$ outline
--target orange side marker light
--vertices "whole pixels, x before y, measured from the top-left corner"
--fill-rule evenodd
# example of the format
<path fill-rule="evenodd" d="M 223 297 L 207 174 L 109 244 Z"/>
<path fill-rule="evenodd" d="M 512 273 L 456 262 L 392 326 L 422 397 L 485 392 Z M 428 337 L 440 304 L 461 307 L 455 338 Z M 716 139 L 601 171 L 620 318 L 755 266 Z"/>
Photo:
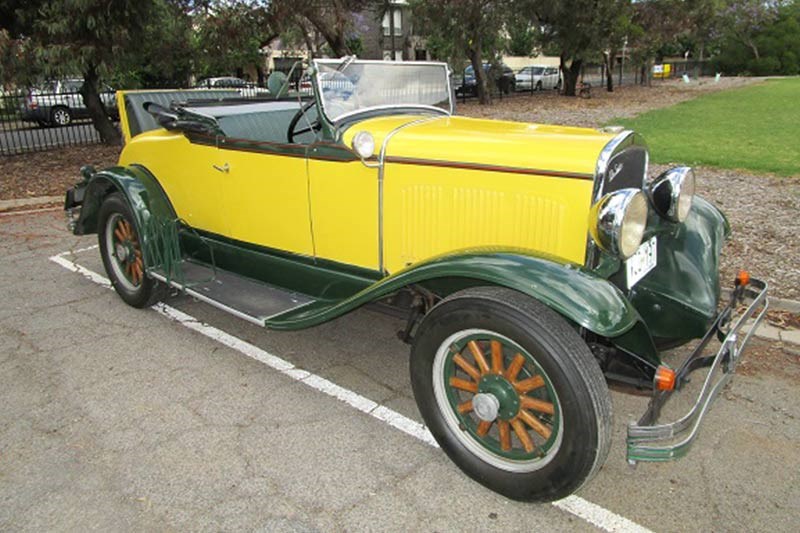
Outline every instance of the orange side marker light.
<path fill-rule="evenodd" d="M 665 365 L 660 365 L 656 370 L 654 381 L 655 387 L 657 390 L 664 391 L 670 391 L 675 389 L 676 375 L 674 370 Z"/>
<path fill-rule="evenodd" d="M 747 286 L 750 282 L 750 277 L 749 273 L 745 270 L 740 270 L 737 275 L 734 283 L 738 286 Z"/>

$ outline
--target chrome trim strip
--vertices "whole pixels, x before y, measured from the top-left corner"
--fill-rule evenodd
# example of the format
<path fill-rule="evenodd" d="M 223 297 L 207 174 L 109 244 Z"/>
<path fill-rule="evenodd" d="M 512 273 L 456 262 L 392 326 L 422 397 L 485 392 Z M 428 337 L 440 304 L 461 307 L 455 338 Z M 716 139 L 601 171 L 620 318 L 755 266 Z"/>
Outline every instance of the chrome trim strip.
<path fill-rule="evenodd" d="M 428 111 L 432 111 L 443 116 L 450 116 L 451 113 L 444 109 L 434 106 L 423 104 L 389 104 L 383 105 L 366 107 L 340 115 L 335 120 L 331 120 L 326 114 L 326 118 L 333 124 L 340 124 L 344 119 L 364 113 L 379 110 L 387 110 L 389 111 L 397 109 Z"/>
<path fill-rule="evenodd" d="M 436 120 L 445 117 L 446 115 L 431 117 L 426 117 L 407 122 L 398 126 L 392 130 L 384 137 L 378 159 L 378 268 L 381 273 L 386 274 L 384 262 L 384 252 L 383 248 L 384 240 L 384 181 L 386 157 L 389 142 L 391 138 L 402 130 L 408 127 Z"/>
<path fill-rule="evenodd" d="M 638 461 L 668 461 L 684 455 L 698 434 L 700 425 L 711 404 L 719 393 L 732 378 L 736 365 L 755 330 L 765 315 L 769 304 L 767 293 L 768 283 L 751 278 L 750 284 L 759 290 L 746 310 L 737 320 L 726 336 L 712 363 L 697 399 L 691 409 L 681 418 L 673 423 L 647 426 L 641 426 L 634 422 L 630 423 L 627 430 L 627 459 L 630 464 L 634 464 Z M 755 315 L 758 307 L 763 305 L 763 308 L 754 320 L 743 340 L 739 343 L 738 334 L 745 321 Z M 711 381 L 719 369 L 723 372 L 722 377 L 712 386 Z M 666 441 L 674 441 L 686 434 L 680 441 L 660 445 L 651 444 Z M 725 360 L 729 353 L 729 361 Z M 753 292 L 748 293 L 753 296 Z"/>
<path fill-rule="evenodd" d="M 266 327 L 266 322 L 274 317 L 310 304 L 314 301 L 303 303 L 266 317 L 262 319 L 249 315 L 202 294 L 173 280 L 167 281 L 166 277 L 156 272 L 149 272 L 149 274 L 153 278 L 165 283 L 172 287 L 184 292 L 194 298 L 244 320 L 262 327 Z"/>

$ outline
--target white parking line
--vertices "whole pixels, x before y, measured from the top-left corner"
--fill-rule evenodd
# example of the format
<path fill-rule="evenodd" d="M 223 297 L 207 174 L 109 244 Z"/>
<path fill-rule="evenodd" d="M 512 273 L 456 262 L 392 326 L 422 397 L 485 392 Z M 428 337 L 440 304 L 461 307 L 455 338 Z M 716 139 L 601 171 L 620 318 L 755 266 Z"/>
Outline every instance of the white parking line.
<path fill-rule="evenodd" d="M 152 307 L 156 312 L 186 327 L 260 362 L 277 371 L 318 391 L 335 398 L 431 446 L 438 448 L 438 444 L 425 426 L 393 410 L 355 392 L 340 386 L 324 378 L 297 367 L 291 363 L 256 346 L 205 323 L 199 321 L 190 315 L 163 303 L 158 303 Z M 607 532 L 625 532 L 646 533 L 650 530 L 626 518 L 578 496 L 573 495 L 551 504 Z M 77 250 L 64 252 L 51 257 L 50 260 L 68 270 L 82 275 L 91 281 L 107 288 L 112 288 L 109 279 L 66 258 L 65 256 L 97 248 L 97 245 Z"/>

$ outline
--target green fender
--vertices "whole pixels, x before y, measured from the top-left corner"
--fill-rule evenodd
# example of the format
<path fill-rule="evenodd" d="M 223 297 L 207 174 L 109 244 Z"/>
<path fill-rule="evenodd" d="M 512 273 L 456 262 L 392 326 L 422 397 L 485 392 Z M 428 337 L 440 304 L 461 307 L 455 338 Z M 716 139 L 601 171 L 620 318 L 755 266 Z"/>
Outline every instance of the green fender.
<path fill-rule="evenodd" d="M 128 202 L 134 215 L 142 243 L 143 257 L 146 267 L 152 267 L 162 264 L 165 252 L 170 250 L 177 251 L 177 235 L 175 228 L 176 214 L 165 193 L 156 179 L 147 169 L 138 165 L 124 167 L 113 167 L 97 172 L 85 172 L 85 181 L 78 187 L 85 187 L 80 214 L 73 231 L 77 235 L 98 233 L 98 216 L 101 204 L 106 196 L 115 191 L 121 192 Z"/>
<path fill-rule="evenodd" d="M 537 299 L 578 325 L 600 336 L 617 337 L 632 329 L 637 322 L 641 320 L 638 313 L 615 285 L 575 264 L 555 257 L 526 250 L 506 249 L 475 249 L 437 257 L 416 264 L 374 283 L 351 297 L 334 303 L 323 301 L 283 314 L 267 322 L 267 326 L 276 329 L 293 329 L 315 325 L 345 313 L 361 305 L 385 296 L 411 284 L 417 284 L 439 279 L 466 279 L 486 285 L 497 285 L 513 289 Z"/>

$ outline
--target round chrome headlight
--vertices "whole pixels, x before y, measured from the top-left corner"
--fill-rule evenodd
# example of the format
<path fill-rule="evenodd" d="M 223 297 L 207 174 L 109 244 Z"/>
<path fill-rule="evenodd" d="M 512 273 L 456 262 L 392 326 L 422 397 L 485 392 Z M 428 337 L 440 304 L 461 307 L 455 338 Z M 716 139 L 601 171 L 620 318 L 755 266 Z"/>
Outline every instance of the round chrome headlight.
<path fill-rule="evenodd" d="M 665 172 L 654 179 L 649 188 L 649 196 L 654 208 L 662 217 L 675 222 L 681 222 L 685 221 L 690 212 L 695 192 L 695 178 L 693 170 L 689 167 L 676 167 Z"/>
<path fill-rule="evenodd" d="M 642 242 L 647 221 L 648 211 L 647 199 L 642 191 L 632 188 L 627 188 L 607 194 L 591 208 L 589 226 L 591 235 L 600 248 L 619 257 L 624 260 L 634 254 Z"/>
<path fill-rule="evenodd" d="M 360 131 L 353 136 L 352 143 L 353 149 L 361 159 L 367 159 L 373 155 L 375 148 L 375 141 L 373 135 L 366 131 Z"/>

